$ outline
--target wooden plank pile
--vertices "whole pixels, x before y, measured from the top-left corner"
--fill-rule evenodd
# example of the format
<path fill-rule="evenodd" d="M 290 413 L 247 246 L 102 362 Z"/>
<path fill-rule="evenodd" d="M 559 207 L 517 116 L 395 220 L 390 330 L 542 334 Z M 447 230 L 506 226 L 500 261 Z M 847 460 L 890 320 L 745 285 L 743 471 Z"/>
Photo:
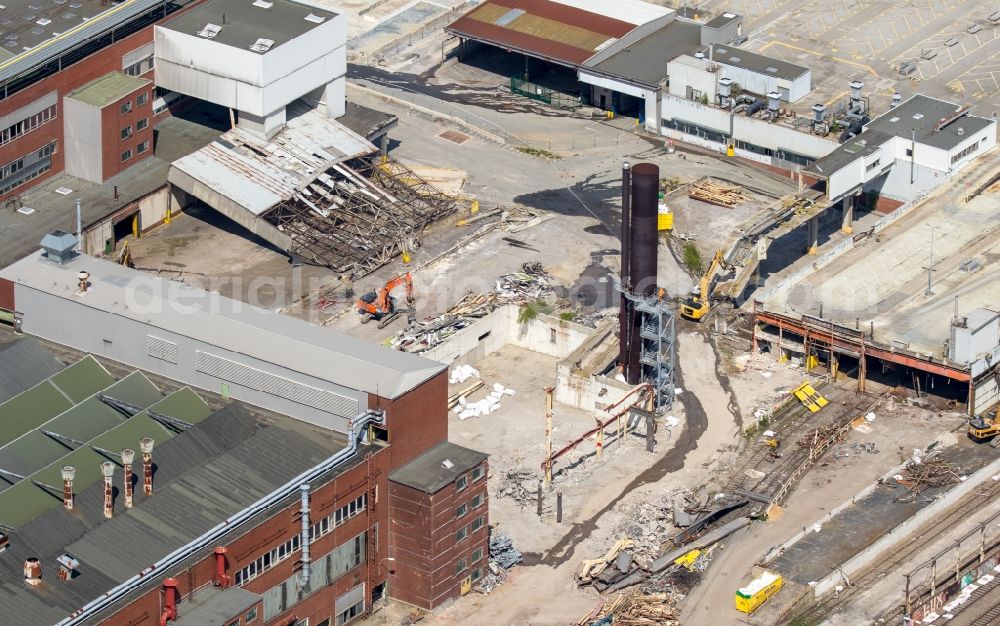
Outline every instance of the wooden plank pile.
<path fill-rule="evenodd" d="M 591 611 L 577 622 L 577 626 L 600 624 L 613 624 L 617 626 L 675 626 L 680 624 L 680 611 L 677 606 L 678 601 L 674 593 L 664 593 L 645 595 L 638 591 L 627 593 L 621 593 L 598 609 L 596 615 Z"/>
<path fill-rule="evenodd" d="M 907 465 L 895 478 L 897 482 L 907 489 L 907 493 L 895 499 L 900 502 L 912 502 L 924 491 L 928 489 L 945 487 L 961 481 L 958 466 L 941 458 L 937 454 L 922 459 L 914 458 Z"/>
<path fill-rule="evenodd" d="M 688 194 L 690 198 L 711 204 L 728 208 L 750 201 L 750 196 L 743 192 L 739 186 L 722 183 L 710 178 L 704 178 L 693 183 L 689 189 Z"/>

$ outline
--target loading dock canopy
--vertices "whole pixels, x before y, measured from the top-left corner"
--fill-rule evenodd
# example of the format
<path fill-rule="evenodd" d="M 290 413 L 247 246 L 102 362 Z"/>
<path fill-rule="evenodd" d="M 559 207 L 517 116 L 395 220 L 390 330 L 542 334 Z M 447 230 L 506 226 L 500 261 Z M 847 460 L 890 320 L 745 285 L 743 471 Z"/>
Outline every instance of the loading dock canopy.
<path fill-rule="evenodd" d="M 627 35 L 639 26 L 674 14 L 673 10 L 637 0 L 617 0 L 613 3 L 600 0 L 487 0 L 447 27 L 446 31 L 463 38 L 517 51 L 535 57 L 572 67 L 579 66 L 596 53 Z"/>

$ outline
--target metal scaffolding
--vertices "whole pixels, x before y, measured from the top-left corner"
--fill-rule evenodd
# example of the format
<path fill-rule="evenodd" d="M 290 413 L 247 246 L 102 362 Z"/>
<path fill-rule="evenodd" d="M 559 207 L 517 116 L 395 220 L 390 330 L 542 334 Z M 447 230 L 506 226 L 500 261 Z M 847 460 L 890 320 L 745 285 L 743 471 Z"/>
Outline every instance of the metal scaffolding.
<path fill-rule="evenodd" d="M 623 292 L 626 298 L 633 303 L 634 309 L 640 317 L 640 352 L 641 380 L 652 385 L 656 391 L 656 407 L 658 411 L 671 409 L 675 397 L 674 368 L 676 356 L 676 307 L 669 302 L 655 297 L 645 297 Z"/>
<path fill-rule="evenodd" d="M 405 248 L 419 247 L 425 226 L 455 211 L 457 200 L 441 192 L 408 168 L 387 157 L 358 158 L 349 166 L 343 163 L 331 165 L 292 197 L 264 213 L 262 217 L 292 239 L 294 246 L 291 251 L 307 262 L 324 266 L 359 277 L 369 273 L 384 265 Z"/>

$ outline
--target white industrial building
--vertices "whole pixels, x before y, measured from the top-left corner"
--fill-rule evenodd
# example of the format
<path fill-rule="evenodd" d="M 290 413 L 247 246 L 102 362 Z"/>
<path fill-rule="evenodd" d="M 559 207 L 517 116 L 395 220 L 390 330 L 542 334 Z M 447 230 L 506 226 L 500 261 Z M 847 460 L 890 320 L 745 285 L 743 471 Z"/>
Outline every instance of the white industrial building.
<path fill-rule="evenodd" d="M 307 97 L 314 102 L 323 102 L 330 117 L 339 117 L 345 113 L 346 42 L 346 16 L 297 0 L 211 0 L 154 29 L 156 80 L 159 87 L 227 107 L 234 111 L 240 127 L 268 138 L 277 133 L 286 123 L 286 106 L 296 99 Z"/>
<path fill-rule="evenodd" d="M 952 323 L 950 336 L 948 342 L 948 358 L 955 362 L 968 365 L 974 378 L 974 404 L 972 412 L 976 416 L 1000 402 L 1000 376 L 989 374 L 990 370 L 1000 361 L 1000 312 L 984 308 L 979 308 L 970 312 L 965 316 L 955 318 Z"/>
<path fill-rule="evenodd" d="M 899 202 L 906 202 L 933 189 L 952 176 L 974 158 L 996 146 L 997 123 L 995 119 L 969 115 L 969 108 L 918 94 L 863 125 L 862 132 L 839 146 L 834 151 L 805 168 L 804 173 L 824 181 L 826 196 L 831 203 L 864 192 L 872 192 Z"/>

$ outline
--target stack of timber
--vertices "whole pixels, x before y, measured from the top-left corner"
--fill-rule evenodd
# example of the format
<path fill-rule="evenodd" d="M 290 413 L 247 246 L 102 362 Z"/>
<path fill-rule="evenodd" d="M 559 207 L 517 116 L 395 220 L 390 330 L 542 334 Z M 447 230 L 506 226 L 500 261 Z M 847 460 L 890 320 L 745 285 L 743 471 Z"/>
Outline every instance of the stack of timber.
<path fill-rule="evenodd" d="M 722 183 L 709 178 L 704 178 L 693 183 L 689 189 L 688 194 L 690 198 L 702 201 L 711 204 L 731 208 L 737 205 L 750 201 L 750 197 L 741 190 L 739 186 Z"/>

